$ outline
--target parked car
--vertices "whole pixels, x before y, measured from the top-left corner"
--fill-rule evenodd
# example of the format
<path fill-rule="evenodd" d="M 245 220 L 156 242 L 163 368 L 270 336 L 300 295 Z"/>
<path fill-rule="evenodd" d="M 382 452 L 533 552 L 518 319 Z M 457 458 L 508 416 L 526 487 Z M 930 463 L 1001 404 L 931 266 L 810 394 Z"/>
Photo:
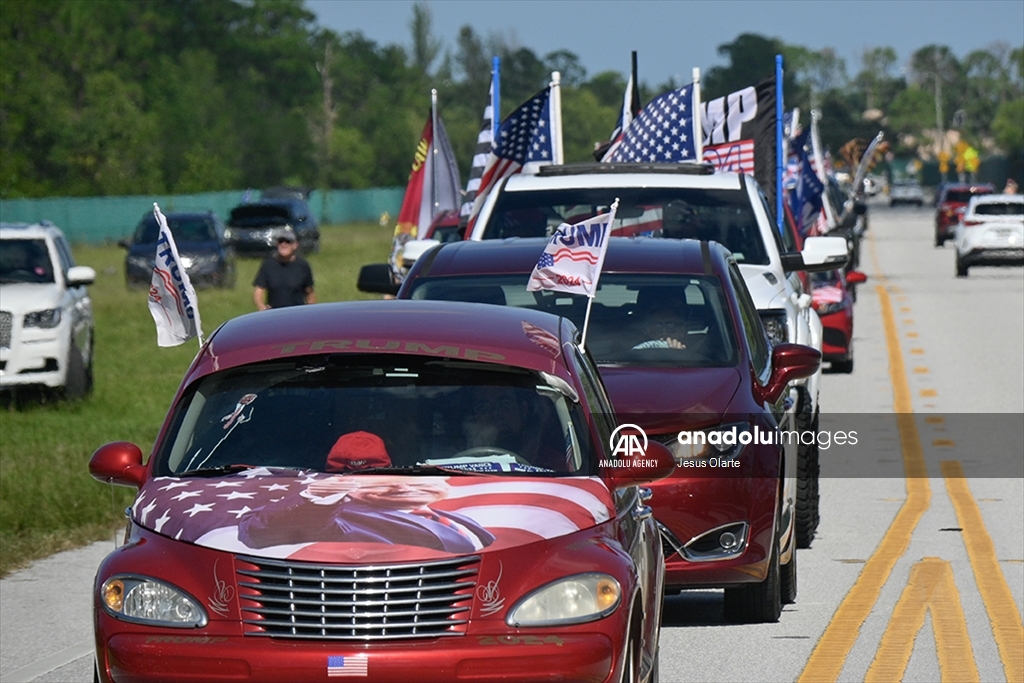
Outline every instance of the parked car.
<path fill-rule="evenodd" d="M 58 391 L 68 398 L 81 398 L 93 389 L 94 321 L 91 301 L 86 286 L 94 282 L 96 274 L 91 267 L 77 265 L 65 237 L 60 229 L 48 221 L 36 223 L 0 223 L 0 390 L 6 393 L 24 387 L 35 386 Z"/>
<path fill-rule="evenodd" d="M 236 281 L 236 268 L 233 250 L 225 245 L 224 225 L 211 211 L 199 212 L 168 212 L 165 216 L 183 264 L 191 282 L 196 287 L 213 287 L 234 288 Z M 130 239 L 122 240 L 117 243 L 128 251 L 125 260 L 125 273 L 128 287 L 150 287 L 156 256 L 159 227 L 153 212 L 147 212 L 143 216 Z"/>
<path fill-rule="evenodd" d="M 922 207 L 924 202 L 924 191 L 920 184 L 914 179 L 910 178 L 901 178 L 893 181 L 889 188 L 889 206 L 895 206 L 905 204 L 912 204 L 918 207 Z"/>
<path fill-rule="evenodd" d="M 663 559 L 644 486 L 676 469 L 670 452 L 660 443 L 613 461 L 614 414 L 592 362 L 579 346 L 573 323 L 547 313 L 452 302 L 362 301 L 280 309 L 230 319 L 210 336 L 186 374 L 148 460 L 137 445 L 117 441 L 97 449 L 89 464 L 93 478 L 138 488 L 125 543 L 102 560 L 95 577 L 94 610 L 97 676 L 99 682 L 238 679 L 309 681 L 349 675 L 368 681 L 623 681 L 655 681 L 663 592 Z M 530 423 L 530 430 L 511 428 L 511 419 Z"/>
<path fill-rule="evenodd" d="M 297 196 L 265 197 L 252 202 L 243 203 L 233 208 L 227 221 L 225 234 L 226 244 L 240 255 L 264 255 L 274 252 L 278 231 L 289 226 L 297 235 L 300 247 L 305 253 L 313 253 L 319 250 L 319 231 L 318 224 L 306 200 Z"/>
<path fill-rule="evenodd" d="M 750 175 L 714 171 L 710 166 L 691 164 L 569 164 L 544 166 L 536 175 L 515 175 L 489 193 L 467 240 L 549 235 L 562 221 L 573 223 L 604 211 L 617 196 L 620 201 L 613 230 L 620 235 L 645 234 L 718 241 L 732 252 L 773 343 L 801 343 L 821 350 L 822 326 L 796 273 L 802 270 L 843 268 L 849 259 L 851 232 L 859 225 L 866 225 L 866 216 L 851 197 L 843 213 L 842 235 L 808 237 L 801 252 L 791 252 L 781 244 L 773 209 L 769 210 L 763 191 Z M 798 539 L 801 547 L 809 547 L 818 524 L 816 445 L 800 446 L 801 500 L 798 509 Z M 820 373 L 793 383 L 799 428 L 816 431 Z"/>
<path fill-rule="evenodd" d="M 542 237 L 445 244 L 414 265 L 398 294 L 400 299 L 474 301 L 556 313 L 585 328 L 586 348 L 595 358 L 619 420 L 640 426 L 648 438 L 665 444 L 675 455 L 677 468 L 671 477 L 652 484 L 651 506 L 660 528 L 669 589 L 725 588 L 725 617 L 735 622 L 773 622 L 779 619 L 782 603 L 796 598 L 796 443 L 696 447 L 682 441 L 682 434 L 737 431 L 749 433 L 793 429 L 794 410 L 786 383 L 815 373 L 821 357 L 817 349 L 783 342 L 772 349 L 734 258 L 719 243 L 684 240 L 612 237 L 610 241 L 596 296 L 591 307 L 586 297 L 550 291 L 528 292 L 525 286 L 548 241 Z"/>
<path fill-rule="evenodd" d="M 954 243 L 956 251 L 956 274 L 960 277 L 968 277 L 969 267 L 978 265 L 1015 266 L 1024 265 L 1024 195 L 987 194 L 971 197 L 966 209 L 955 229 Z"/>
<path fill-rule="evenodd" d="M 812 304 L 823 324 L 823 342 L 822 355 L 823 361 L 830 362 L 832 371 L 847 374 L 852 372 L 854 366 L 853 345 L 854 299 L 852 292 L 854 286 L 867 281 L 867 276 L 859 270 L 846 273 L 839 269 L 811 274 L 811 286 Z"/>
<path fill-rule="evenodd" d="M 975 184 L 951 183 L 943 186 L 936 205 L 935 228 L 934 242 L 936 247 L 942 247 L 947 240 L 953 239 L 956 227 L 972 196 L 995 193 L 994 185 L 988 184 Z"/>

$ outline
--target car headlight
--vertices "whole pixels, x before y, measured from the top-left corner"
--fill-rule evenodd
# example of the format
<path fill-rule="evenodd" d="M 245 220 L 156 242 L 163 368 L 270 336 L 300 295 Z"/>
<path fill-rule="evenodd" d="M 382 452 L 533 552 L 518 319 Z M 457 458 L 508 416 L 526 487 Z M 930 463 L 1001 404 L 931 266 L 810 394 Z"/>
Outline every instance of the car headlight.
<path fill-rule="evenodd" d="M 682 465 L 683 461 L 715 457 L 721 460 L 730 460 L 739 456 L 744 449 L 745 445 L 751 442 L 752 436 L 748 423 L 730 423 L 700 430 L 681 431 L 670 441 L 665 441 L 664 445 L 669 449 L 678 465 Z"/>
<path fill-rule="evenodd" d="M 789 342 L 789 333 L 786 312 L 781 310 L 772 310 L 768 311 L 760 311 L 760 316 L 765 330 L 772 345 L 783 343 Z"/>
<path fill-rule="evenodd" d="M 62 317 L 62 313 L 60 308 L 47 309 L 31 312 L 25 315 L 23 322 L 23 327 L 33 327 L 45 329 L 51 329 L 56 327 L 60 324 Z"/>
<path fill-rule="evenodd" d="M 564 625 L 587 622 L 602 618 L 615 610 L 621 599 L 621 588 L 617 580 L 608 574 L 589 573 L 568 577 L 548 584 L 532 592 L 513 607 L 505 620 L 508 625 L 514 627 Z"/>
<path fill-rule="evenodd" d="M 235 236 L 234 231 L 230 228 L 225 228 L 223 232 L 223 238 L 226 240 L 230 240 Z"/>
<path fill-rule="evenodd" d="M 126 621 L 163 626 L 189 628 L 206 626 L 207 617 L 204 611 L 195 600 L 181 591 L 165 583 L 149 578 L 123 575 L 113 577 L 104 582 L 101 588 L 101 597 L 103 605 L 113 616 Z"/>
<path fill-rule="evenodd" d="M 823 302 L 815 305 L 815 309 L 819 315 L 825 315 L 838 312 L 843 309 L 843 302 Z"/>

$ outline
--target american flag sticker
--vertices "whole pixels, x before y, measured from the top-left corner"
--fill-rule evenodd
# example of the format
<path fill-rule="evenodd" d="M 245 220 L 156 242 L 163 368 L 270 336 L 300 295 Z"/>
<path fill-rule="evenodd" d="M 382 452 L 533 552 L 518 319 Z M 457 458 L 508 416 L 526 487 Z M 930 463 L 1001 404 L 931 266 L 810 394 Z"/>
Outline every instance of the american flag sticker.
<path fill-rule="evenodd" d="M 357 676 L 364 677 L 368 676 L 368 659 L 366 654 L 361 654 L 357 655 L 336 655 L 328 656 L 327 669 L 327 673 L 329 677 L 353 677 Z"/>

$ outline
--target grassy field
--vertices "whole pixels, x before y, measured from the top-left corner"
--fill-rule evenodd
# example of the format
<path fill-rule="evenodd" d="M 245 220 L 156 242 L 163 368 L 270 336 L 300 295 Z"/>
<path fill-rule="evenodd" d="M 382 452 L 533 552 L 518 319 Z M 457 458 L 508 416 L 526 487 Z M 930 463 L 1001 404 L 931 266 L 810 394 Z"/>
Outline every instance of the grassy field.
<path fill-rule="evenodd" d="M 145 290 L 128 290 L 125 285 L 123 249 L 112 246 L 75 246 L 76 260 L 97 270 L 97 280 L 90 288 L 95 318 L 95 392 L 81 402 L 37 402 L 0 409 L 0 576 L 49 554 L 113 536 L 124 523 L 123 509 L 131 502 L 135 490 L 101 484 L 90 477 L 86 466 L 93 451 L 106 442 L 123 440 L 136 443 L 148 454 L 180 380 L 199 348 L 195 340 L 174 348 L 158 348 Z M 384 261 L 390 248 L 391 231 L 372 224 L 321 227 L 321 251 L 308 257 L 314 273 L 319 302 L 374 298 L 357 291 L 355 284 L 361 264 Z M 198 299 L 204 333 L 208 335 L 227 319 L 254 311 L 251 283 L 259 263 L 257 259 L 238 260 L 238 284 L 234 290 L 199 290 Z"/>

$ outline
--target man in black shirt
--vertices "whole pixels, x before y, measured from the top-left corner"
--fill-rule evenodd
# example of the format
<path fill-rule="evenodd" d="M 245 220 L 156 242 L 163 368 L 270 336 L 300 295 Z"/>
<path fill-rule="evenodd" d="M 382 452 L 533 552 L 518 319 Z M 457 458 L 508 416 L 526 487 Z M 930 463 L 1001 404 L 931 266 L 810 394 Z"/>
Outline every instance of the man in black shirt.
<path fill-rule="evenodd" d="M 264 259 L 255 277 L 253 299 L 258 310 L 316 303 L 312 271 L 308 261 L 297 255 L 298 243 L 293 229 L 287 228 L 278 233 L 276 252 Z"/>

